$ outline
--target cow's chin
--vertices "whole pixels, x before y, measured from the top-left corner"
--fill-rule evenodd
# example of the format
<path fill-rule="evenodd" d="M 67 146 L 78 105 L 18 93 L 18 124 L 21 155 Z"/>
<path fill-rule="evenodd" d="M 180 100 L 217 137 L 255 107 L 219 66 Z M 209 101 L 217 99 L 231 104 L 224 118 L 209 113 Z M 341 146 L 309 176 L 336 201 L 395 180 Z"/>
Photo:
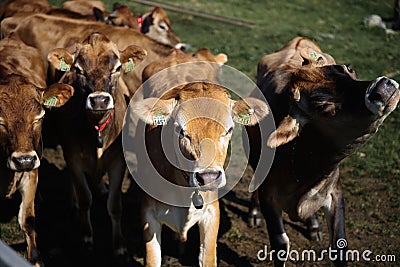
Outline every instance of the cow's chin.
<path fill-rule="evenodd" d="M 225 186 L 226 184 L 226 179 L 224 174 L 223 173 L 220 177 L 213 181 L 204 185 L 200 184 L 198 180 L 196 179 L 195 174 L 196 173 L 191 172 L 189 176 L 189 182 L 190 186 L 195 188 L 199 190 L 200 191 L 215 191 Z"/>

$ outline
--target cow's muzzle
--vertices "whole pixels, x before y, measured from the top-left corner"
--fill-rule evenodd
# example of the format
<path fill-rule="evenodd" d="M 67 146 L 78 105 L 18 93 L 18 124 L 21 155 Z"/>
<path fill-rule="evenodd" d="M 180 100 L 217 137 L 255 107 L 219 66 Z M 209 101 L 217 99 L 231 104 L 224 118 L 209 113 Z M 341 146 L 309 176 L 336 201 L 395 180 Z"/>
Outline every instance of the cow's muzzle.
<path fill-rule="evenodd" d="M 222 187 L 225 186 L 226 182 L 225 173 L 223 169 L 215 168 L 208 168 L 200 171 L 196 171 L 192 173 L 193 176 L 191 180 L 192 180 L 192 184 L 191 186 L 195 187 L 199 187 L 200 190 L 214 190 Z"/>
<path fill-rule="evenodd" d="M 13 152 L 10 157 L 8 161 L 8 167 L 12 170 L 21 172 L 25 171 L 29 171 L 38 168 L 40 165 L 40 160 L 36 152 L 34 151 L 24 153 L 22 152 Z"/>
<path fill-rule="evenodd" d="M 389 113 L 395 109 L 399 101 L 400 96 L 399 89 L 399 84 L 395 81 L 386 77 L 379 77 L 373 82 L 371 84 L 368 88 L 365 97 L 365 104 L 368 109 L 374 114 L 381 116 Z"/>
<path fill-rule="evenodd" d="M 86 101 L 86 107 L 88 110 L 99 111 L 109 110 L 114 108 L 114 102 L 112 97 L 109 93 L 105 92 L 96 92 L 89 94 Z"/>

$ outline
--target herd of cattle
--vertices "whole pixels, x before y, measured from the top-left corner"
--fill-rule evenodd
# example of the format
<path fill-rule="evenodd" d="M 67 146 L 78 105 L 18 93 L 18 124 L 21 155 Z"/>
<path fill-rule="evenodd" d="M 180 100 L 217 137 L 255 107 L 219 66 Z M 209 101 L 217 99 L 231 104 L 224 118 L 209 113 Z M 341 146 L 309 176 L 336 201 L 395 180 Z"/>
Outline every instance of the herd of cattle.
<path fill-rule="evenodd" d="M 375 134 L 385 118 L 395 109 L 400 98 L 398 83 L 383 76 L 371 81 L 360 81 L 350 67 L 338 64 L 312 41 L 303 37 L 296 37 L 278 51 L 263 57 L 259 62 L 257 84 L 268 104 L 254 96 L 233 101 L 227 89 L 209 81 L 219 75 L 217 68 L 227 62 L 226 54 L 213 55 L 207 48 L 191 53 L 183 51 L 186 47 L 172 31 L 171 24 L 163 8 L 155 7 L 148 13 L 136 17 L 127 6 L 115 4 L 113 12 L 107 12 L 101 1 L 66 1 L 61 8 L 52 7 L 46 0 L 10 0 L 0 7 L 2 27 L 0 45 L 0 167 L 1 171 L 0 190 L 2 198 L 11 198 L 17 191 L 22 195 L 17 219 L 26 237 L 27 259 L 38 267 L 47 264 L 41 258 L 36 242 L 35 217 L 35 199 L 43 148 L 42 136 L 55 135 L 61 146 L 79 212 L 82 249 L 92 251 L 95 240 L 90 211 L 94 194 L 107 194 L 106 206 L 111 222 L 112 248 L 116 263 L 129 266 L 130 260 L 121 223 L 122 210 L 121 187 L 127 170 L 122 144 L 122 130 L 129 102 L 142 83 L 164 69 L 181 63 L 194 62 L 208 62 L 214 67 L 202 69 L 202 80 L 174 87 L 164 94 L 149 88 L 133 109 L 146 129 L 144 136 L 147 154 L 138 153 L 137 175 L 151 179 L 153 173 L 145 167 L 149 157 L 157 171 L 169 182 L 193 189 L 193 196 L 183 200 L 190 204 L 185 208 L 164 203 L 143 192 L 140 196 L 142 233 L 144 242 L 146 267 L 162 265 L 161 240 L 162 225 L 166 225 L 178 234 L 181 241 L 186 241 L 188 230 L 195 224 L 199 225 L 200 245 L 199 266 L 217 266 L 217 237 L 219 226 L 219 200 L 207 202 L 230 178 L 225 176 L 224 165 L 235 121 L 244 124 L 249 140 L 249 163 L 255 171 L 263 159 L 263 150 L 275 149 L 275 158 L 265 180 L 253 195 L 249 215 L 257 223 L 262 214 L 265 218 L 272 250 L 289 252 L 289 239 L 283 226 L 282 211 L 293 220 L 307 221 L 319 227 L 314 214 L 322 207 L 327 218 L 330 237 L 330 246 L 342 254 L 345 249 L 337 246 L 337 240 L 345 238 L 344 205 L 338 164 Z M 161 131 L 169 125 L 175 127 L 171 139 L 177 140 L 181 153 L 188 161 L 184 168 L 170 163 L 161 146 Z M 261 134 L 264 118 L 271 115 L 277 127 L 268 137 Z M 274 257 L 275 266 L 284 266 L 283 258 Z M 345 266 L 345 260 L 337 260 L 335 266 Z M 217 114 L 218 120 L 201 114 Z M 201 98 L 212 102 L 199 103 Z"/>

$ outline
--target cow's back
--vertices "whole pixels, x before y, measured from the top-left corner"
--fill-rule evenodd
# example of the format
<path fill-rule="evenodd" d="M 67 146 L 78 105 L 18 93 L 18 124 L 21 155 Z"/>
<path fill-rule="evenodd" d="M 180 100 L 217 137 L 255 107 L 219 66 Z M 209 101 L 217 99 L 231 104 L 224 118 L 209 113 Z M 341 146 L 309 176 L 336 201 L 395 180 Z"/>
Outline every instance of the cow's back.
<path fill-rule="evenodd" d="M 31 82 L 36 86 L 40 88 L 46 88 L 45 77 L 45 70 L 42 58 L 38 50 L 33 47 L 27 46 L 21 41 L 14 37 L 15 38 L 5 38 L 0 41 L 0 71 L 1 75 L 18 74 L 24 77 Z"/>

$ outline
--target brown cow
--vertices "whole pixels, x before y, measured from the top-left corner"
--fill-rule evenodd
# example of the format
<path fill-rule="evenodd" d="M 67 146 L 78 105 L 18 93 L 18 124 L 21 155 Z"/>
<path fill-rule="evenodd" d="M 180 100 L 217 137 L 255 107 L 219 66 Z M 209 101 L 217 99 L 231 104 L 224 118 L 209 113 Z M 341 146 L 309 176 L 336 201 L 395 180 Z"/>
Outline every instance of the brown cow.
<path fill-rule="evenodd" d="M 40 53 L 34 48 L 27 46 L 18 39 L 6 38 L 0 41 L 0 159 L 0 171 L 1 175 L 0 192 L 1 198 L 11 198 L 17 190 L 23 196 L 18 215 L 18 222 L 25 235 L 27 244 L 27 258 L 32 263 L 41 265 L 41 261 L 36 244 L 35 217 L 35 197 L 38 180 L 38 169 L 41 157 L 41 134 L 42 122 L 45 112 L 43 105 L 59 107 L 65 103 L 73 93 L 73 87 L 63 84 L 54 84 L 47 89 L 45 81 L 45 68 Z"/>
<path fill-rule="evenodd" d="M 95 32 L 99 32 L 107 36 L 110 40 L 116 44 L 121 51 L 132 44 L 145 48 L 148 54 L 142 63 L 136 65 L 134 71 L 127 73 L 123 72 L 122 77 L 131 94 L 141 85 L 142 74 L 143 68 L 151 62 L 168 56 L 175 48 L 161 44 L 151 39 L 144 35 L 130 29 L 119 27 L 115 27 L 103 23 L 95 22 L 83 21 L 65 18 L 59 18 L 42 14 L 37 14 L 27 18 L 23 21 L 15 32 L 26 44 L 36 47 L 43 53 L 45 59 L 49 51 L 54 48 L 59 47 L 68 47 L 72 45 L 83 37 Z"/>
<path fill-rule="evenodd" d="M 56 114 L 58 123 L 56 125 L 67 167 L 72 179 L 80 211 L 81 218 L 82 239 L 84 248 L 90 249 L 93 244 L 93 232 L 90 217 L 90 209 L 92 202 L 92 195 L 101 193 L 103 185 L 102 177 L 107 173 L 109 180 L 109 192 L 107 202 L 107 208 L 112 224 L 113 251 L 118 260 L 125 260 L 127 253 L 121 230 L 121 214 L 122 210 L 121 197 L 121 185 L 126 167 L 122 151 L 121 136 L 122 125 L 127 103 L 124 93 L 119 86 L 119 79 L 121 72 L 132 71 L 134 65 L 139 63 L 145 57 L 146 51 L 135 45 L 128 46 L 125 50 L 119 51 L 117 46 L 101 33 L 92 33 L 85 40 L 74 45 L 75 49 L 72 53 L 62 48 L 55 49 L 49 52 L 48 60 L 57 70 L 65 72 L 61 79 L 62 82 L 72 85 L 75 89 L 75 93 L 70 102 L 66 105 Z"/>
<path fill-rule="evenodd" d="M 194 224 L 198 224 L 200 229 L 200 245 L 199 266 L 217 266 L 216 249 L 217 236 L 219 225 L 219 206 L 217 198 L 217 190 L 226 184 L 225 172 L 223 167 L 225 160 L 235 121 L 239 121 L 238 117 L 245 114 L 249 116 L 248 124 L 254 124 L 268 113 L 268 108 L 265 103 L 254 98 L 248 98 L 236 101 L 231 99 L 228 91 L 223 87 L 212 82 L 207 77 L 216 78 L 214 72 L 209 73 L 205 67 L 209 64 L 215 66 L 208 69 L 212 71 L 219 69 L 219 65 L 202 62 L 202 66 L 192 73 L 192 67 L 174 74 L 183 78 L 193 74 L 209 81 L 185 83 L 162 93 L 157 87 L 162 86 L 170 80 L 163 82 L 164 76 L 159 71 L 158 67 L 166 68 L 182 62 L 198 61 L 196 59 L 181 52 L 176 52 L 165 60 L 151 63 L 144 72 L 145 78 L 149 78 L 146 83 L 150 83 L 148 97 L 133 103 L 133 114 L 137 115 L 143 123 L 139 123 L 136 137 L 143 141 L 134 148 L 137 154 L 138 160 L 137 176 L 144 179 L 152 184 L 151 188 L 156 190 L 161 187 L 164 195 L 168 195 L 181 202 L 182 206 L 178 206 L 167 203 L 150 194 L 143 193 L 142 204 L 142 215 L 144 236 L 146 251 L 145 266 L 161 266 L 161 231 L 162 225 L 166 225 L 179 234 L 181 241 L 186 241 L 188 231 Z M 188 188 L 188 195 L 179 191 L 168 191 L 161 183 L 164 179 L 176 185 Z M 179 150 L 169 149 L 163 150 L 161 134 L 164 129 L 167 133 L 167 143 L 176 143 Z M 167 152 L 179 160 L 171 162 Z M 199 198 L 200 194 L 205 201 L 204 206 Z M 168 73 L 173 75 L 173 69 L 168 69 Z M 156 122 L 162 116 L 161 123 Z M 157 77 L 155 82 L 151 82 L 154 77 Z M 169 75 L 164 78 L 168 79 Z"/>
<path fill-rule="evenodd" d="M 269 147 L 277 147 L 271 169 L 258 191 L 261 209 L 267 224 L 271 247 L 276 252 L 274 256 L 275 266 L 283 266 L 289 247 L 289 240 L 285 232 L 282 217 L 282 211 L 286 212 L 292 220 L 306 220 L 322 207 L 327 219 L 330 236 L 330 247 L 337 257 L 336 266 L 345 265 L 345 248 L 341 243 L 345 237 L 344 206 L 339 171 L 339 163 L 374 135 L 385 118 L 395 109 L 400 97 L 398 83 L 385 77 L 380 77 L 372 81 L 357 80 L 355 72 L 346 66 L 326 63 L 333 60 L 329 55 L 322 53 L 318 46 L 309 39 L 299 37 L 294 39 L 277 52 L 263 57 L 259 62 L 257 83 L 270 105 L 277 128 L 270 136 L 268 140 L 260 140 L 260 134 L 256 128 L 248 127 L 250 146 L 250 162 L 253 168 L 262 168 L 263 158 L 259 158 L 261 144 L 267 143 Z"/>

